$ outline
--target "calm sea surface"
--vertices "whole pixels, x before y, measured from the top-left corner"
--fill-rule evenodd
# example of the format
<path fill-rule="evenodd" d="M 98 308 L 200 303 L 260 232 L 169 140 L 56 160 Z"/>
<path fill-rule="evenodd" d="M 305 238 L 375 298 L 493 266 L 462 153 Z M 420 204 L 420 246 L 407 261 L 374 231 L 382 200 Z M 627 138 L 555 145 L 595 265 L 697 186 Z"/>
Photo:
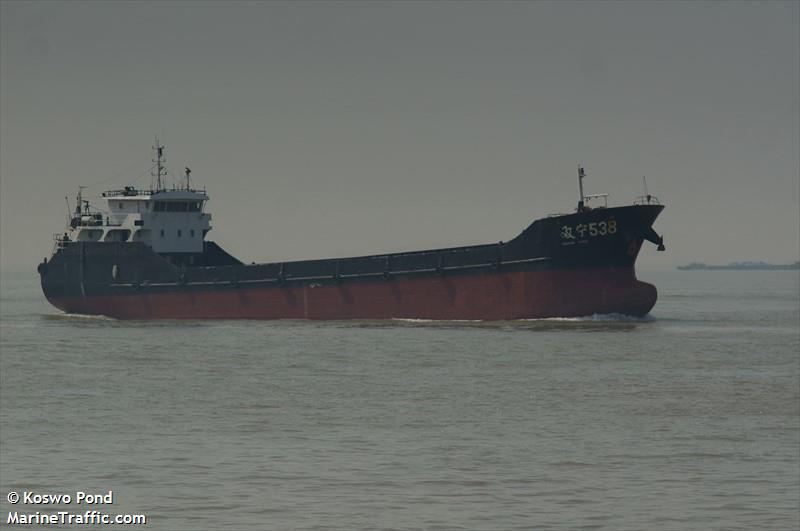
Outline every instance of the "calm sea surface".
<path fill-rule="evenodd" d="M 5 527 L 9 512 L 99 511 L 109 514 L 146 514 L 146 529 L 370 529 L 676 529 L 797 530 L 800 526 L 800 300 L 798 272 L 643 272 L 638 276 L 659 286 L 660 298 L 650 317 L 638 320 L 604 315 L 588 319 L 492 323 L 352 322 L 126 322 L 61 314 L 45 302 L 32 271 L 3 272 L 0 328 L 0 516 Z M 10 492 L 73 495 L 71 505 L 9 504 L 6 496 Z M 113 506 L 74 504 L 75 492 L 113 492 Z"/>

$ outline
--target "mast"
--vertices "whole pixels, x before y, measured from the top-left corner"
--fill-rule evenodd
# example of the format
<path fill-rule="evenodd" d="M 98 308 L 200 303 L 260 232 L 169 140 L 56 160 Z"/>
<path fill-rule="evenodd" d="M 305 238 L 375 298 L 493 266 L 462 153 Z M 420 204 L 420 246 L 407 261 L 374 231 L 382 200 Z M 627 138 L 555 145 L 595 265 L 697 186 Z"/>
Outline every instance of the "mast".
<path fill-rule="evenodd" d="M 164 146 L 160 144 L 157 136 L 156 135 L 154 148 L 156 151 L 156 159 L 153 161 L 156 165 L 154 177 L 156 178 L 156 191 L 161 191 L 164 187 L 164 183 L 161 178 L 166 176 L 166 169 L 164 166 Z"/>
<path fill-rule="evenodd" d="M 87 186 L 80 186 L 79 184 L 79 188 L 76 200 L 76 205 L 75 214 L 79 216 L 84 213 L 88 213 L 89 209 L 89 200 L 82 200 L 82 192 Z"/>
<path fill-rule="evenodd" d="M 583 180 L 585 176 L 585 172 L 583 167 L 580 164 L 578 167 L 578 179 L 579 185 L 580 199 L 578 205 L 578 211 L 582 210 L 584 206 L 584 202 L 585 198 L 583 190 Z"/>

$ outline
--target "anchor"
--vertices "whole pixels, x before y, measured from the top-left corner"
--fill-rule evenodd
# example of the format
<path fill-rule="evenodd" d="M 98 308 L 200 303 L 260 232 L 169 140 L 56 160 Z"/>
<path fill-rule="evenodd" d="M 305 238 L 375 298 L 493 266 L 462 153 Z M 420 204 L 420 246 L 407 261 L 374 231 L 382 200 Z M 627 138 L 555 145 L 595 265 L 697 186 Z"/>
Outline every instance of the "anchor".
<path fill-rule="evenodd" d="M 658 235 L 650 226 L 643 234 L 644 239 L 656 245 L 658 251 L 665 251 L 664 241 L 663 236 Z"/>

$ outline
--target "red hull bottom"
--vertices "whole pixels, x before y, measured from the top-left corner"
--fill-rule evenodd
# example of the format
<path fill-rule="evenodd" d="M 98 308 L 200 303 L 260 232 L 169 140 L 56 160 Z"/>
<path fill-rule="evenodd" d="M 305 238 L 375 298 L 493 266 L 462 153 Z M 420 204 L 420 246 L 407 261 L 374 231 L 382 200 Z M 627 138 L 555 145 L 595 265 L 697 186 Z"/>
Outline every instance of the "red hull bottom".
<path fill-rule="evenodd" d="M 557 317 L 572 317 L 596 314 L 617 313 L 640 316 L 648 313 L 656 302 L 657 292 L 654 286 L 637 280 L 631 267 L 553 271 L 499 272 L 484 275 L 398 279 L 374 282 L 343 282 L 338 285 L 308 285 L 261 288 L 232 287 L 226 290 L 195 291 L 78 297 L 66 299 L 50 298 L 52 304 L 69 313 L 95 314 L 124 319 L 307 319 L 322 320 L 406 318 L 440 320 L 506 320 Z"/>

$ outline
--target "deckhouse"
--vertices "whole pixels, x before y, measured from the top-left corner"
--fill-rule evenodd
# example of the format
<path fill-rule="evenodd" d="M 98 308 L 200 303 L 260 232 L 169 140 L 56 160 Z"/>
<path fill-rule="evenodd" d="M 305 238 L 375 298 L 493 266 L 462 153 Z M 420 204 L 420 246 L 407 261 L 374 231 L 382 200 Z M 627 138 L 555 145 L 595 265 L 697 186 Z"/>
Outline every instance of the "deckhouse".
<path fill-rule="evenodd" d="M 204 248 L 203 241 L 210 228 L 211 215 L 204 212 L 205 203 L 209 198 L 205 190 L 190 188 L 190 168 L 185 169 L 185 184 L 181 187 L 166 188 L 163 183 L 166 172 L 164 165 L 164 147 L 156 141 L 155 149 L 157 154 L 153 174 L 156 179 L 155 186 L 150 189 L 137 189 L 131 186 L 105 192 L 101 195 L 107 200 L 107 209 L 93 208 L 79 192 L 75 211 L 70 220 L 68 231 L 60 240 L 64 241 L 109 242 L 141 242 L 151 247 L 156 253 L 202 253 Z"/>

